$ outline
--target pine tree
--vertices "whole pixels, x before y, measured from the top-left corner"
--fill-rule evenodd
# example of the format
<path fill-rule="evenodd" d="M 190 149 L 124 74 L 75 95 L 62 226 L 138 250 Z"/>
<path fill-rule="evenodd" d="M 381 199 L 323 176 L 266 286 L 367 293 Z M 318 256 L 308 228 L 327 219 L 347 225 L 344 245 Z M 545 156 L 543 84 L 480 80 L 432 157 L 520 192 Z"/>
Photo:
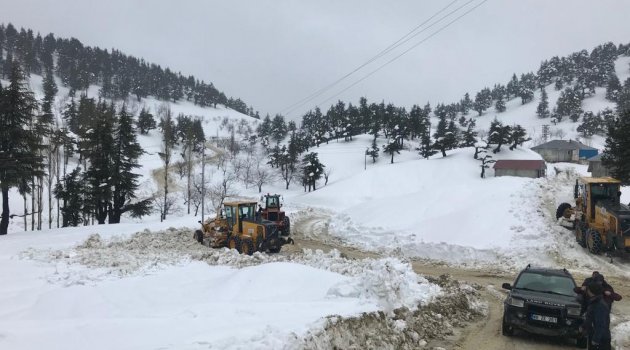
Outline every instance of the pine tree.
<path fill-rule="evenodd" d="M 550 116 L 549 105 L 548 100 L 548 96 L 545 89 L 543 88 L 542 87 L 541 100 L 537 108 L 537 114 L 539 118 L 549 118 Z"/>
<path fill-rule="evenodd" d="M 578 126 L 576 130 L 581 133 L 582 133 L 583 137 L 590 137 L 597 133 L 599 133 L 603 131 L 604 122 L 600 114 L 595 115 L 595 114 L 589 111 L 590 112 L 585 112 L 583 116 L 583 120 L 582 124 Z"/>
<path fill-rule="evenodd" d="M 470 93 L 465 93 L 464 97 L 463 98 L 460 102 L 460 110 L 465 116 L 473 107 L 473 102 L 470 97 L 469 94 Z"/>
<path fill-rule="evenodd" d="M 478 92 L 473 105 L 473 109 L 478 112 L 480 117 L 483 113 L 483 112 L 492 106 L 492 98 L 490 89 L 485 88 Z"/>
<path fill-rule="evenodd" d="M 139 132 L 143 135 L 147 135 L 149 131 L 156 128 L 156 122 L 153 115 L 151 114 L 149 110 L 143 107 L 140 112 L 138 119 L 137 125 Z"/>
<path fill-rule="evenodd" d="M 37 108 L 33 93 L 26 88 L 24 75 L 18 64 L 12 64 L 9 85 L 4 89 L 0 88 L 0 186 L 3 204 L 0 225 L 0 235 L 7 235 L 10 214 L 9 199 L 9 189 L 13 187 L 19 188 L 20 192 L 27 193 L 34 189 L 26 184 L 24 180 L 43 175 L 43 164 L 39 152 L 41 148 L 33 128 L 28 126 L 33 124 L 34 114 Z"/>
<path fill-rule="evenodd" d="M 495 84 L 495 85 L 492 90 L 491 95 L 493 100 L 495 100 L 504 99 L 506 95 L 507 92 L 506 87 L 500 84 Z"/>
<path fill-rule="evenodd" d="M 443 140 L 443 144 L 446 149 L 449 150 L 457 148 L 460 143 L 460 131 L 459 129 L 453 120 L 451 120 L 448 125 L 447 131 Z"/>
<path fill-rule="evenodd" d="M 509 100 L 518 96 L 520 89 L 520 83 L 515 73 L 513 75 L 511 79 L 508 83 L 506 87 L 507 99 Z"/>
<path fill-rule="evenodd" d="M 137 196 L 138 182 L 140 175 L 132 171 L 140 167 L 138 160 L 140 156 L 144 153 L 140 145 L 137 141 L 135 128 L 132 116 L 127 112 L 124 104 L 118 114 L 117 125 L 114 131 L 114 143 L 112 157 L 112 170 L 109 182 L 112 188 L 112 195 L 111 204 L 108 209 L 109 223 L 112 224 L 119 223 L 122 214 L 128 212 L 134 217 L 141 217 L 150 213 L 151 209 L 151 199 L 145 199 L 140 201 L 136 201 Z"/>
<path fill-rule="evenodd" d="M 87 191 L 89 204 L 88 208 L 92 211 L 91 214 L 97 220 L 98 224 L 105 224 L 110 209 L 112 204 L 112 195 L 111 176 L 114 172 L 112 158 L 115 148 L 115 143 L 114 136 L 116 119 L 115 110 L 113 104 L 108 105 L 105 101 L 99 101 L 94 116 L 94 126 L 86 131 L 84 145 L 82 146 L 88 166 L 84 176 L 86 183 L 88 187 Z"/>
<path fill-rule="evenodd" d="M 495 106 L 495 108 L 498 113 L 502 113 L 505 112 L 506 108 L 506 106 L 505 102 L 501 96 L 499 99 L 497 99 Z"/>
<path fill-rule="evenodd" d="M 519 91 L 519 97 L 521 98 L 522 104 L 523 105 L 533 100 L 534 94 L 534 89 L 529 88 L 528 86 L 522 85 L 521 84 L 521 88 Z"/>
<path fill-rule="evenodd" d="M 423 114 L 423 118 L 421 122 L 423 126 L 422 130 L 419 136 L 420 138 L 420 147 L 416 149 L 420 152 L 421 157 L 427 159 L 436 153 L 436 151 L 433 146 L 430 133 L 431 129 L 431 125 L 429 115 L 430 109 L 425 108 L 426 112 Z"/>
<path fill-rule="evenodd" d="M 630 109 L 625 109 L 619 112 L 619 117 L 615 119 L 613 123 L 608 128 L 608 135 L 602 160 L 602 164 L 610 170 L 613 177 L 621 181 L 624 186 L 630 185 L 630 152 L 627 151 L 630 150 L 630 125 Z"/>
<path fill-rule="evenodd" d="M 400 141 L 401 136 L 399 131 L 400 131 L 398 126 L 394 127 L 389 136 L 388 142 L 383 147 L 384 152 L 389 154 L 391 157 L 390 163 L 393 164 L 394 162 L 394 154 L 399 154 L 401 149 L 402 149 Z"/>
<path fill-rule="evenodd" d="M 516 125 L 510 128 L 509 139 L 509 141 L 511 145 L 508 149 L 513 150 L 518 146 L 522 146 L 523 143 L 527 141 L 531 140 L 531 138 L 527 138 L 526 132 L 524 128 L 520 125 Z"/>
<path fill-rule="evenodd" d="M 63 219 L 62 227 L 66 227 L 70 226 L 75 227 L 80 225 L 83 220 L 81 215 L 84 206 L 83 195 L 85 189 L 82 184 L 81 172 L 81 168 L 77 167 L 70 173 L 63 177 L 63 181 L 59 183 L 55 186 L 54 193 L 57 198 L 62 200 L 63 204 L 61 208 Z"/>
<path fill-rule="evenodd" d="M 303 176 L 308 186 L 308 190 L 310 193 L 311 187 L 314 192 L 316 189 L 316 183 L 324 174 L 324 170 L 325 166 L 319 161 L 317 153 L 311 152 L 303 157 L 302 164 Z"/>
<path fill-rule="evenodd" d="M 581 100 L 576 90 L 568 86 L 560 95 L 557 102 L 556 110 L 556 114 L 561 118 L 567 116 L 571 118 L 575 123 L 579 118 L 583 111 L 581 105 Z"/>
<path fill-rule="evenodd" d="M 271 135 L 274 140 L 278 143 L 283 139 L 285 138 L 288 132 L 287 126 L 285 122 L 285 118 L 282 115 L 278 114 L 273 118 L 271 128 Z"/>
<path fill-rule="evenodd" d="M 600 116 L 602 120 L 602 131 L 606 132 L 607 134 L 608 126 L 612 124 L 613 124 L 617 115 L 614 111 L 609 108 L 605 108 L 604 110 L 600 112 Z"/>
<path fill-rule="evenodd" d="M 375 136 L 372 141 L 371 148 L 366 151 L 368 156 L 369 156 L 373 159 L 372 160 L 374 164 L 379 155 L 379 149 L 376 140 L 377 140 L 377 136 Z"/>
<path fill-rule="evenodd" d="M 564 86 L 564 83 L 562 79 L 558 78 L 555 82 L 554 87 L 556 91 L 562 90 Z"/>
<path fill-rule="evenodd" d="M 76 134 L 78 133 L 79 125 L 77 106 L 73 97 L 70 102 L 65 106 L 63 113 L 63 118 L 68 129 L 70 131 Z"/>
<path fill-rule="evenodd" d="M 617 105 L 616 109 L 618 114 L 620 114 L 624 111 L 628 109 L 630 109 L 630 78 L 628 78 L 624 83 L 624 85 L 621 90 L 617 98 Z"/>
<path fill-rule="evenodd" d="M 477 142 L 477 137 L 478 133 L 475 130 L 476 125 L 476 121 L 472 118 L 468 121 L 468 125 L 467 130 L 463 132 L 462 138 L 462 142 L 461 146 L 464 147 L 470 147 L 474 146 Z"/>
<path fill-rule="evenodd" d="M 493 151 L 493 153 L 497 153 L 501 151 L 501 147 L 502 145 L 510 143 L 510 139 L 511 127 L 509 126 L 505 126 L 495 118 L 491 123 L 489 132 L 488 137 L 488 144 L 496 144 L 497 146 Z"/>
<path fill-rule="evenodd" d="M 272 128 L 272 122 L 270 116 L 267 114 L 263 120 L 263 121 L 259 126 L 257 131 L 260 138 L 263 139 L 268 137 L 271 136 Z"/>
<path fill-rule="evenodd" d="M 611 74 L 608 80 L 608 82 L 606 92 L 606 98 L 611 101 L 616 102 L 620 92 L 622 88 L 619 80 L 616 74 Z"/>
<path fill-rule="evenodd" d="M 3 74 L 3 78 L 7 78 L 11 76 L 12 68 L 14 64 L 13 57 L 13 52 L 10 48 L 9 50 L 8 48 L 6 56 L 3 63 L 2 70 Z"/>

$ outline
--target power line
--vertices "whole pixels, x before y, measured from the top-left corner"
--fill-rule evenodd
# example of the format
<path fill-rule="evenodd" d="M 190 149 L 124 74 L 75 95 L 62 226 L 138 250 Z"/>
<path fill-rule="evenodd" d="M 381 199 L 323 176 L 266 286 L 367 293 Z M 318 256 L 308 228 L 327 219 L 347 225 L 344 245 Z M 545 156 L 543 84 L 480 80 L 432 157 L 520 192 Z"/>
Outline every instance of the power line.
<path fill-rule="evenodd" d="M 339 92 L 317 104 L 318 105 L 325 104 L 323 103 L 327 102 L 353 87 L 374 74 L 383 68 L 396 60 L 415 48 L 420 45 L 447 28 L 454 23 L 460 19 L 473 11 L 489 0 L 483 0 L 478 4 L 473 7 L 442 27 L 408 49 L 404 51 L 400 54 L 385 63 L 365 76 Z"/>
<path fill-rule="evenodd" d="M 443 19 L 475 0 L 471 0 L 467 3 L 459 7 L 454 11 L 428 27 L 410 37 L 409 36 L 434 18 L 438 15 L 443 12 L 454 4 L 460 0 L 454 0 L 446 6 L 415 27 L 396 41 L 378 53 L 367 61 L 332 83 L 316 91 L 308 96 L 284 109 L 281 111 L 287 113 L 319 96 L 345 79 L 369 64 L 403 44 L 415 36 L 423 32 Z"/>

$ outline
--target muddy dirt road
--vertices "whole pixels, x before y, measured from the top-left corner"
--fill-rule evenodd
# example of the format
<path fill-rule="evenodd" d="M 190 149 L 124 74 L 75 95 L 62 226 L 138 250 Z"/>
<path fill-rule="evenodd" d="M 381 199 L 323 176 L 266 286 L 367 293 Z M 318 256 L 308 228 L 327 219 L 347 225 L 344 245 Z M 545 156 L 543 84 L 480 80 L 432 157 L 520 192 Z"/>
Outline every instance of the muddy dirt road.
<path fill-rule="evenodd" d="M 485 271 L 449 266 L 441 263 L 424 261 L 412 261 L 413 270 L 421 275 L 437 278 L 442 275 L 450 275 L 453 279 L 482 286 L 481 295 L 488 306 L 488 312 L 486 316 L 462 329 L 458 329 L 455 335 L 447 339 L 430 343 L 423 347 L 429 349 L 440 347 L 447 349 L 475 350 L 534 349 L 540 350 L 563 349 L 576 349 L 575 344 L 573 340 L 553 339 L 548 337 L 536 336 L 518 332 L 512 338 L 501 335 L 501 322 L 503 311 L 503 302 L 506 294 L 501 288 L 501 284 L 505 282 L 513 283 L 514 275 L 500 270 L 492 271 Z M 327 222 L 325 213 L 301 216 L 293 225 L 293 229 L 296 245 L 290 250 L 313 249 L 320 249 L 324 251 L 335 249 L 339 250 L 343 256 L 355 259 L 380 257 L 378 253 L 364 251 L 360 249 L 346 245 L 340 240 L 327 234 Z M 630 321 L 630 280 L 607 273 L 606 278 L 609 283 L 614 286 L 616 291 L 625 297 L 622 301 L 614 304 L 612 327 L 621 322 Z M 585 274 L 574 274 L 577 284 L 581 283 L 586 276 Z"/>

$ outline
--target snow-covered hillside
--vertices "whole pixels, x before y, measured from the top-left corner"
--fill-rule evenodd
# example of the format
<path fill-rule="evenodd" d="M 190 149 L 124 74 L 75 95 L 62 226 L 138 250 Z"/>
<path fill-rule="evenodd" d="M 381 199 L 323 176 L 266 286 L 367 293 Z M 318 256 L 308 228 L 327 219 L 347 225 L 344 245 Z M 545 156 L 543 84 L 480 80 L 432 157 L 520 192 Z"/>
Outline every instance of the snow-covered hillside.
<path fill-rule="evenodd" d="M 334 140 L 311 149 L 331 173 L 329 182 L 308 193 L 295 181 L 287 191 L 283 180 L 263 185 L 262 191 L 283 194 L 284 208 L 292 219 L 294 236 L 350 245 L 396 258 L 355 262 L 340 257 L 338 253 L 306 252 L 302 258 L 259 254 L 247 258 L 226 250 L 212 250 L 192 242 L 191 233 L 200 217 L 185 214 L 182 193 L 185 180 L 174 175 L 175 208 L 163 223 L 156 214 L 140 219 L 125 218 L 121 224 L 24 232 L 23 219 L 14 217 L 0 247 L 0 277 L 4 282 L 0 290 L 0 348 L 38 349 L 47 346 L 74 349 L 90 348 L 241 349 L 285 348 L 290 341 L 324 325 L 323 318 L 332 315 L 348 316 L 378 310 L 390 311 L 397 306 L 416 307 L 440 294 L 440 288 L 413 273 L 406 259 L 430 259 L 460 266 L 485 268 L 489 271 L 513 272 L 528 263 L 569 268 L 581 272 L 600 267 L 601 258 L 590 256 L 575 244 L 570 232 L 555 225 L 554 210 L 560 202 L 571 200 L 575 176 L 586 173 L 586 165 L 558 164 L 549 167 L 546 178 L 495 177 L 491 168 L 482 180 L 479 161 L 473 158 L 473 148 L 462 148 L 421 160 L 414 141 L 405 141 L 406 148 L 396 155 L 394 165 L 383 153 L 375 164 L 364 153 L 371 144 L 371 136 L 361 135 L 348 142 Z M 535 117 L 539 91 L 532 102 L 522 106 L 519 100 L 508 101 L 508 111 L 498 114 L 492 109 L 477 118 L 477 129 L 486 130 L 495 116 L 506 125 L 521 124 L 534 139 L 513 151 L 504 148 L 494 159 L 540 159 L 539 155 L 528 149 L 540 140 L 541 126 L 551 122 Z M 207 137 L 229 137 L 231 127 L 242 127 L 241 139 L 256 128 L 258 121 L 227 108 L 201 108 L 185 102 L 169 104 L 174 115 L 181 113 L 200 117 Z M 150 196 L 158 187 L 154 172 L 161 168 L 159 131 L 154 130 L 138 139 L 146 152 L 141 159 L 141 196 Z M 598 89 L 596 95 L 583 101 L 583 110 L 595 112 L 614 105 L 604 99 L 604 90 Z M 577 139 L 576 123 L 567 120 L 551 127 L 551 134 Z M 235 182 L 233 190 L 241 197 L 256 199 L 261 195 L 253 185 Z M 143 105 L 154 111 L 165 103 L 149 98 L 141 102 L 127 101 L 129 109 L 136 114 Z M 221 175 L 209 149 L 207 169 L 210 184 L 222 181 Z M 628 79 L 629 57 L 615 62 L 620 80 Z M 11 193 L 11 212 L 21 214 L 23 199 L 14 189 Z M 630 276 L 625 264 L 616 263 L 603 267 L 621 276 Z M 582 141 L 602 150 L 604 139 L 599 135 Z M 33 76 L 29 84 L 41 99 L 41 77 Z M 57 108 L 66 102 L 67 89 L 60 88 Z M 550 105 L 554 105 L 559 93 L 548 85 Z M 169 240 L 175 240 L 187 250 L 169 247 Z M 98 96 L 98 86 L 89 89 L 89 96 Z M 624 190 L 623 201 L 630 201 L 630 191 Z M 208 203 L 206 215 L 214 214 Z M 202 172 L 196 163 L 194 173 Z"/>

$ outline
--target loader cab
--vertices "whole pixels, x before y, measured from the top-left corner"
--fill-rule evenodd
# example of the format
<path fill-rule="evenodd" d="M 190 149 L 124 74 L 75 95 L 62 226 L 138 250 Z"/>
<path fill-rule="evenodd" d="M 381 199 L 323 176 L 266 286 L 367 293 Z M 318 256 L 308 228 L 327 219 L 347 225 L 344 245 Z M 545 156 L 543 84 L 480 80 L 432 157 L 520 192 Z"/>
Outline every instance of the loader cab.
<path fill-rule="evenodd" d="M 280 195 L 272 195 L 268 194 L 264 196 L 265 206 L 263 216 L 266 220 L 274 221 L 278 221 L 282 220 L 282 214 L 280 209 L 282 205 L 281 206 L 280 199 Z"/>
<path fill-rule="evenodd" d="M 255 223 L 256 221 L 255 217 L 256 213 L 256 202 L 231 202 L 227 203 L 224 203 L 224 208 L 225 216 L 229 229 L 229 231 L 235 234 L 238 233 L 240 234 L 244 232 L 244 225 L 249 227 L 248 223 Z"/>
<path fill-rule="evenodd" d="M 234 206 L 226 204 L 224 204 L 224 208 L 223 211 L 225 215 L 225 219 L 226 219 L 229 230 L 231 232 L 236 221 L 236 211 Z"/>
<path fill-rule="evenodd" d="M 268 195 L 266 197 L 266 208 L 278 208 L 280 207 L 280 203 L 279 196 L 275 195 L 274 196 Z"/>
<path fill-rule="evenodd" d="M 595 219 L 597 207 L 604 208 L 609 207 L 619 207 L 620 203 L 620 181 L 607 177 L 604 178 L 582 178 L 579 187 L 580 194 L 584 201 L 585 209 L 585 213 L 588 217 L 587 221 L 591 222 Z"/>

